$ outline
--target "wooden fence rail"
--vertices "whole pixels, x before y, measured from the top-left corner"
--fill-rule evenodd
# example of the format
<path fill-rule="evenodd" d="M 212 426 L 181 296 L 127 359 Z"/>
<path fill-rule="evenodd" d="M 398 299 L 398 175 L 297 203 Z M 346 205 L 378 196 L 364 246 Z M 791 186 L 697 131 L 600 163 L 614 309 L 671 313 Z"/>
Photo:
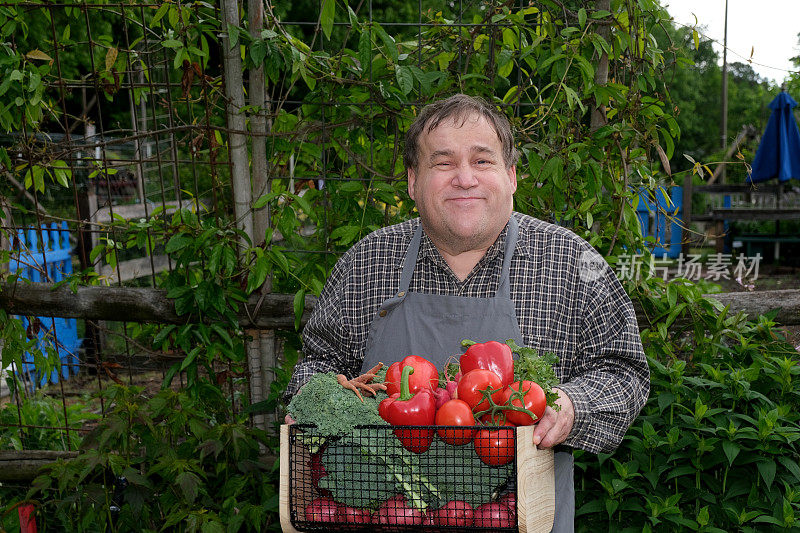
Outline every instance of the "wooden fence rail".
<path fill-rule="evenodd" d="M 197 319 L 176 315 L 172 300 L 168 299 L 165 290 L 149 288 L 105 287 L 78 287 L 75 293 L 68 287 L 63 285 L 57 288 L 48 283 L 19 282 L 0 284 L 0 306 L 15 315 L 42 316 L 51 316 L 97 320 L 183 324 Z M 731 312 L 746 312 L 751 318 L 778 308 L 776 322 L 785 325 L 800 325 L 800 289 L 723 293 L 708 295 L 729 306 Z M 294 329 L 293 294 L 267 294 L 262 297 L 255 295 L 239 310 L 239 319 L 242 328 L 267 329 Z M 306 299 L 302 323 L 306 320 L 316 303 L 316 297 L 309 295 Z M 636 307 L 640 327 L 650 327 L 650 320 Z"/>
<path fill-rule="evenodd" d="M 190 322 L 196 318 L 176 315 L 172 301 L 166 297 L 166 291 L 152 288 L 80 287 L 74 292 L 67 286 L 54 287 L 51 283 L 18 282 L 0 284 L 0 307 L 16 315 L 39 316 L 50 316 L 96 320 L 144 322 L 179 324 Z M 779 308 L 776 322 L 785 325 L 800 325 L 800 289 L 753 292 L 724 293 L 709 295 L 730 307 L 731 312 L 742 311 L 753 317 Z M 239 318 L 244 328 L 267 330 L 294 328 L 293 295 L 283 294 L 268 294 L 262 297 L 254 296 L 240 309 Z M 26 482 L 31 480 L 39 469 L 59 458 L 73 457 L 75 452 L 34 451 L 10 451 L 0 453 L 0 482 Z M 317 298 L 307 295 L 302 322 L 306 320 L 316 304 Z M 651 322 L 634 301 L 640 328 L 651 327 Z"/>

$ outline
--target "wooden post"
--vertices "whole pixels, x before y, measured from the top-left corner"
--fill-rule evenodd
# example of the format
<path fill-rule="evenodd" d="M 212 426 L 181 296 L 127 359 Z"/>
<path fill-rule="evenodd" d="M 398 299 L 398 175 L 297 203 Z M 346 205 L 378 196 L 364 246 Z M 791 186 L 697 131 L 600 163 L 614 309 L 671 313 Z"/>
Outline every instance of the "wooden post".
<path fill-rule="evenodd" d="M 258 198 L 270 191 L 267 161 L 266 142 L 268 101 L 266 95 L 266 83 L 263 65 L 259 65 L 248 72 L 250 105 L 259 109 L 250 116 L 250 126 L 252 134 L 252 152 L 251 167 L 252 198 Z M 254 339 L 247 347 L 247 356 L 250 375 L 259 377 L 249 382 L 251 402 L 256 403 L 265 400 L 273 377 L 268 374 L 268 369 L 274 367 L 275 351 L 275 336 L 273 330 L 250 330 L 250 336 Z M 254 246 L 269 245 L 265 240 L 265 234 L 270 225 L 270 211 L 268 205 L 252 214 L 253 221 L 252 240 Z M 249 31 L 254 38 L 258 38 L 264 27 L 265 10 L 263 0 L 248 0 Z M 253 425 L 268 432 L 274 425 L 276 415 L 261 413 L 253 417 Z M 271 278 L 269 275 L 260 289 L 262 295 L 271 292 Z"/>
<path fill-rule="evenodd" d="M 229 152 L 231 164 L 231 176 L 234 204 L 234 214 L 237 227 L 250 237 L 251 243 L 253 236 L 252 198 L 246 139 L 246 123 L 242 108 L 244 104 L 242 65 L 239 46 L 231 46 L 231 39 L 229 35 L 229 28 L 239 26 L 240 19 L 237 0 L 222 0 L 225 29 L 222 33 L 222 38 L 225 84 L 225 94 L 227 101 L 227 123 L 230 130 L 228 136 Z M 249 245 L 243 237 L 240 241 L 244 250 Z"/>
<path fill-rule="evenodd" d="M 266 82 L 263 64 L 249 71 L 249 94 L 251 106 L 256 106 L 259 110 L 250 116 L 250 125 L 252 134 L 252 158 L 251 165 L 253 198 L 257 198 L 270 192 L 270 184 L 268 174 L 266 143 L 266 135 L 269 126 L 267 115 L 269 108 L 266 93 Z M 261 32 L 264 28 L 264 20 L 265 16 L 263 0 L 248 0 L 249 27 L 251 35 L 255 38 L 259 37 Z M 268 205 L 253 213 L 253 242 L 256 247 L 263 244 L 266 231 L 270 222 L 270 211 Z"/>

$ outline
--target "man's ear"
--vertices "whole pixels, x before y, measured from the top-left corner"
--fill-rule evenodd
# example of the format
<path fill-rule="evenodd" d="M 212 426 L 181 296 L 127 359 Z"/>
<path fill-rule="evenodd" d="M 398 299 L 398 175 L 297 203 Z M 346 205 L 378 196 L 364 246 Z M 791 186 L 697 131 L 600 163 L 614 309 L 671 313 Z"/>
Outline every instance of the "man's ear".
<path fill-rule="evenodd" d="M 408 167 L 407 171 L 408 191 L 409 196 L 413 200 L 415 200 L 414 188 L 416 180 L 416 175 L 414 169 Z"/>
<path fill-rule="evenodd" d="M 508 170 L 511 188 L 512 188 L 512 193 L 516 191 L 517 187 L 517 172 L 516 165 L 512 165 Z"/>

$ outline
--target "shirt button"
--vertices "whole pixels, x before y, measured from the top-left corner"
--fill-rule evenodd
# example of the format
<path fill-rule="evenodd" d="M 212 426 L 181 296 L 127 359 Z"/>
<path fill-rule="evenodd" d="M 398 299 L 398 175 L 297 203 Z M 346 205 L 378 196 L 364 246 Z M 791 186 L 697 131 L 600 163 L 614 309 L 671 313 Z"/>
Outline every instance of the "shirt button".
<path fill-rule="evenodd" d="M 385 317 L 387 313 L 387 311 L 386 310 L 382 310 L 379 312 L 379 316 L 381 317 Z"/>

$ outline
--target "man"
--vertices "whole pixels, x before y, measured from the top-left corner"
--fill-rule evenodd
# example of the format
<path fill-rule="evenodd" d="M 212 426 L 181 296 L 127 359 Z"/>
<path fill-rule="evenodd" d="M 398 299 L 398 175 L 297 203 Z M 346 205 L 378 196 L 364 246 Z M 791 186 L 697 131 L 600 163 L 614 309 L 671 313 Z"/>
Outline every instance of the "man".
<path fill-rule="evenodd" d="M 298 364 L 286 394 L 293 394 L 314 372 L 333 371 L 355 377 L 378 362 L 389 364 L 411 354 L 424 356 L 441 368 L 450 356 L 461 354 L 460 341 L 466 338 L 481 341 L 508 339 L 558 356 L 557 374 L 560 411 L 548 408 L 534 430 L 534 442 L 542 448 L 556 448 L 556 511 L 554 532 L 572 531 L 574 519 L 573 462 L 570 447 L 596 452 L 614 450 L 645 402 L 649 389 L 649 372 L 642 348 L 632 304 L 611 270 L 589 244 L 566 229 L 511 211 L 517 183 L 516 168 L 517 155 L 508 118 L 484 101 L 462 94 L 426 106 L 407 132 L 404 159 L 408 173 L 408 190 L 419 211 L 420 218 L 378 230 L 359 242 L 339 260 L 303 333 L 305 358 Z"/>

